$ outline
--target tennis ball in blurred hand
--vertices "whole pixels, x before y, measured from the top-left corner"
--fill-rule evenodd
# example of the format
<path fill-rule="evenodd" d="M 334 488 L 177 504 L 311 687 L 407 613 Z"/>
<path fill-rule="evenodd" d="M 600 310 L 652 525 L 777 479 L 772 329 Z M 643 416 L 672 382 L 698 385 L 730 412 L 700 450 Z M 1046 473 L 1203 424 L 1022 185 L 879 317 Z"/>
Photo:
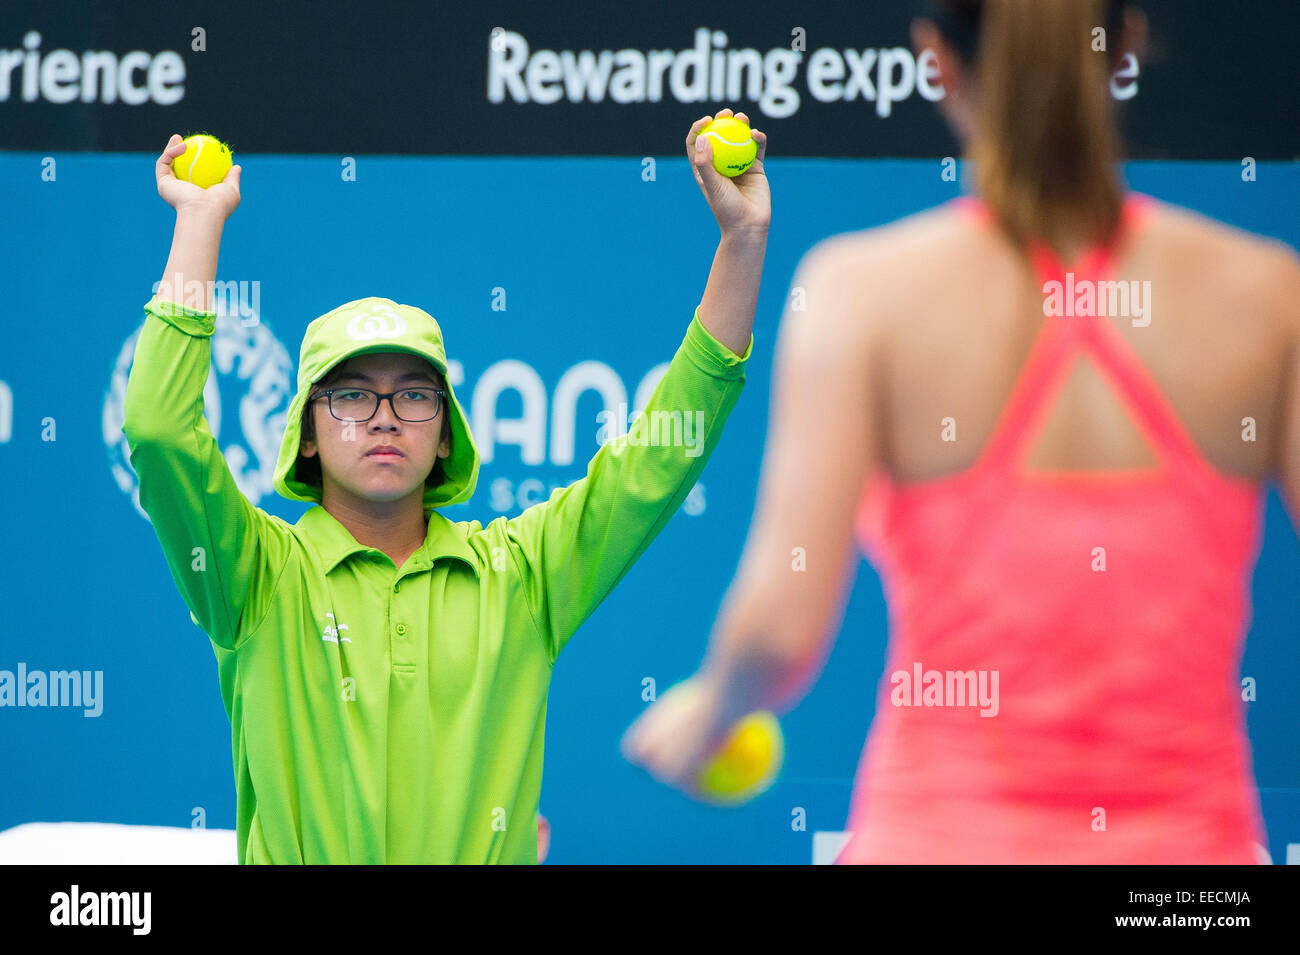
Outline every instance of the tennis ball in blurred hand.
<path fill-rule="evenodd" d="M 733 117 L 715 118 L 703 128 L 698 135 L 706 137 L 711 141 L 713 167 L 722 175 L 733 178 L 741 175 L 751 166 L 758 152 L 758 146 L 751 134 L 751 128 L 745 123 Z"/>
<path fill-rule="evenodd" d="M 697 782 L 700 798 L 717 805 L 732 806 L 747 802 L 768 789 L 782 767 L 784 748 L 783 735 L 778 719 L 769 711 L 758 711 L 745 717 L 736 724 L 721 750 L 701 768 Z"/>
<path fill-rule="evenodd" d="M 232 166 L 232 155 L 229 147 L 211 135 L 197 134 L 183 139 L 187 150 L 173 161 L 173 171 L 178 178 L 206 189 L 222 181 Z"/>

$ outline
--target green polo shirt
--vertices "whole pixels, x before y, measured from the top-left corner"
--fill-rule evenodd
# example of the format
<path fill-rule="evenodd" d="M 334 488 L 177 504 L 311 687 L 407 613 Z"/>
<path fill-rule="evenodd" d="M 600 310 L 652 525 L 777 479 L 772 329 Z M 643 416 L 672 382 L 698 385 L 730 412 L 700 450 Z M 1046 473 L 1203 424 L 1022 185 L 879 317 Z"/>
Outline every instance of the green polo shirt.
<path fill-rule="evenodd" d="M 127 388 L 124 426 L 143 509 L 149 514 L 177 588 L 214 647 L 222 696 L 232 729 L 239 859 L 243 863 L 535 863 L 547 696 L 554 661 L 569 640 L 662 529 L 699 478 L 741 391 L 752 342 L 739 357 L 707 333 L 696 311 L 639 424 L 650 424 L 655 412 L 684 412 L 703 424 L 702 447 L 636 428 L 604 445 L 589 462 L 586 476 L 508 520 L 453 522 L 430 510 L 426 542 L 399 569 L 382 551 L 362 545 L 322 506 L 313 506 L 293 525 L 252 505 L 240 492 L 203 416 L 203 389 L 209 373 L 215 313 L 150 305 L 138 340 Z"/>

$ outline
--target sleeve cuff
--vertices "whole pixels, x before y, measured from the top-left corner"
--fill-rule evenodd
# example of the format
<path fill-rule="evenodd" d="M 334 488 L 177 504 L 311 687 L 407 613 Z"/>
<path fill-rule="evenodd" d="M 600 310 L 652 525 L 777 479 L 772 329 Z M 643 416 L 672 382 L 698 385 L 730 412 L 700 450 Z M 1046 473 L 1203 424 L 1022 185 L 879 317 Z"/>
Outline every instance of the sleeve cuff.
<path fill-rule="evenodd" d="M 217 313 L 196 309 L 192 309 L 175 302 L 159 300 L 155 294 L 144 306 L 146 314 L 154 316 L 193 337 L 210 337 L 214 334 Z"/>
<path fill-rule="evenodd" d="M 745 366 L 752 353 L 754 339 L 752 333 L 743 355 L 737 355 L 729 348 L 718 341 L 705 327 L 699 319 L 700 306 L 698 304 L 686 334 L 684 345 L 695 360 L 716 377 L 731 379 L 743 377 Z"/>

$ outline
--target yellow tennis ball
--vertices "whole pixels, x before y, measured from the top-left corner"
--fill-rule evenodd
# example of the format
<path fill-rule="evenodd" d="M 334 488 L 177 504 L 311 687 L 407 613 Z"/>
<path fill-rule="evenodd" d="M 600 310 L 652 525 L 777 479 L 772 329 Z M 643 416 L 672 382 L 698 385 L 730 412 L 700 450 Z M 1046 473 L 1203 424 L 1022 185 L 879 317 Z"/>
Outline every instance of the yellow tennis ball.
<path fill-rule="evenodd" d="M 195 134 L 183 140 L 187 150 L 174 160 L 173 171 L 178 178 L 206 189 L 222 181 L 232 166 L 232 155 L 229 147 L 214 137 L 206 134 Z"/>
<path fill-rule="evenodd" d="M 706 125 L 698 135 L 709 138 L 713 154 L 712 160 L 714 168 L 723 175 L 733 178 L 741 175 L 751 166 L 757 155 L 758 147 L 747 124 L 733 117 L 716 118 Z"/>
<path fill-rule="evenodd" d="M 783 761 L 784 747 L 783 735 L 778 719 L 769 711 L 757 711 L 746 716 L 736 724 L 723 747 L 700 771 L 697 781 L 698 792 L 704 800 L 718 805 L 733 806 L 747 802 L 768 789 L 780 770 Z"/>

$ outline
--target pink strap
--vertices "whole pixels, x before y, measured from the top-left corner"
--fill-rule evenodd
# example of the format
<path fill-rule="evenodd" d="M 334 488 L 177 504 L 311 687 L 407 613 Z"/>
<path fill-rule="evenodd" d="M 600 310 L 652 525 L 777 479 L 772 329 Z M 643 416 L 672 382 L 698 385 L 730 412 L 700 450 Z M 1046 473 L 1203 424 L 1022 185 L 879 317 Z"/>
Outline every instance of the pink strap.
<path fill-rule="evenodd" d="M 1045 316 L 1028 357 L 977 467 L 1014 468 L 1020 466 L 1040 428 L 1044 425 L 1054 397 L 1064 385 L 1065 373 L 1078 347 L 1090 350 L 1100 369 L 1118 385 L 1121 397 L 1137 415 L 1136 425 L 1143 430 L 1168 468 L 1178 474 L 1202 462 L 1200 452 L 1148 371 L 1106 316 L 1096 314 L 1080 316 Z M 1125 197 L 1119 226 L 1107 241 L 1086 250 L 1068 270 L 1045 243 L 1034 241 L 1029 248 L 1030 261 L 1041 283 L 1059 282 L 1068 289 L 1066 272 L 1071 272 L 1075 288 L 1083 281 L 1097 282 L 1109 274 L 1117 251 L 1139 228 L 1153 201 L 1146 195 L 1130 192 Z M 979 199 L 965 196 L 953 201 L 956 207 L 986 226 L 993 216 Z"/>

